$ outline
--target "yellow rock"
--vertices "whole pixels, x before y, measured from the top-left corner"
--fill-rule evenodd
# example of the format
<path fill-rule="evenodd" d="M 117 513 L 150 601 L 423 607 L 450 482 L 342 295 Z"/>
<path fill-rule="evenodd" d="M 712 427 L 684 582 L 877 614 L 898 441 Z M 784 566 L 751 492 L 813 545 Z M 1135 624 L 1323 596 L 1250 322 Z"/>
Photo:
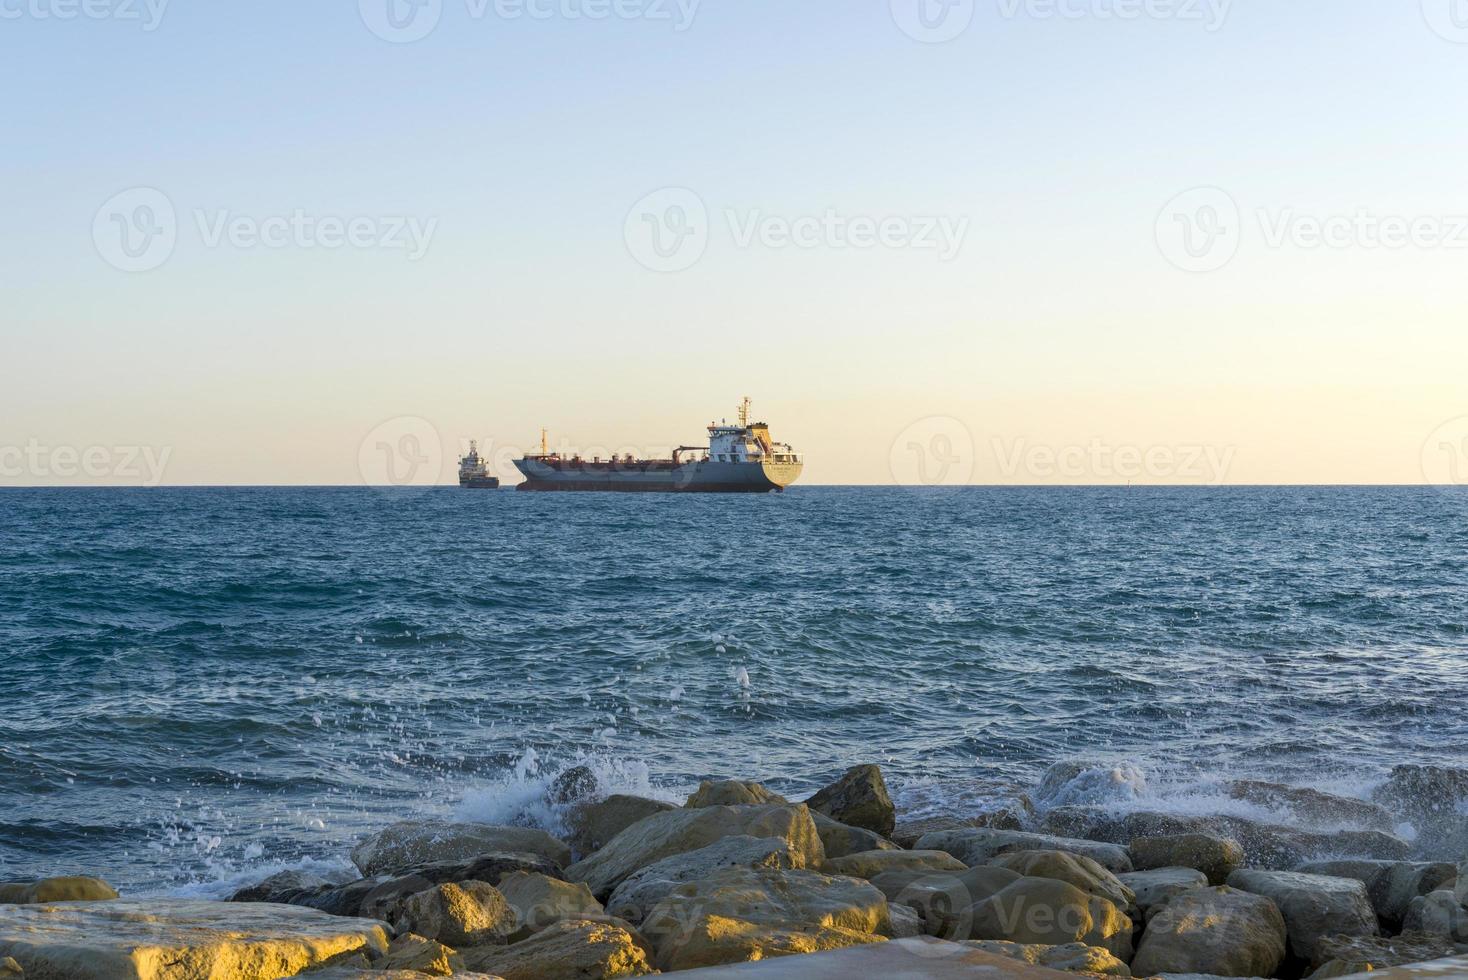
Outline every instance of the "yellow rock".
<path fill-rule="evenodd" d="M 613 923 L 576 920 L 565 920 L 548 927 L 527 939 L 509 946 L 472 948 L 460 951 L 465 969 L 479 971 L 509 980 L 611 980 L 615 978 L 641 976 L 654 973 L 648 950 L 633 933 Z"/>
<path fill-rule="evenodd" d="M 1193 973 L 1269 977 L 1285 962 L 1287 947 L 1286 923 L 1277 906 L 1269 899 L 1223 886 L 1190 890 L 1172 898 L 1151 916 L 1132 964 L 1137 976 L 1167 973 Z"/>
<path fill-rule="evenodd" d="M 685 806 L 691 808 L 699 808 L 718 805 L 736 805 L 787 804 L 789 800 L 758 783 L 733 780 L 718 781 L 703 781 L 696 792 L 688 797 Z"/>
<path fill-rule="evenodd" d="M 516 931 L 509 937 L 510 942 L 518 942 L 560 920 L 579 918 L 595 919 L 606 911 L 584 884 L 554 879 L 542 874 L 527 872 L 516 872 L 502 877 L 497 887 L 514 914 Z"/>
<path fill-rule="evenodd" d="M 886 899 L 872 884 L 854 878 L 829 876 L 802 870 L 726 868 L 697 881 L 680 884 L 650 911 L 641 927 L 656 949 L 659 968 L 675 970 L 826 950 L 882 940 L 893 930 Z"/>
<path fill-rule="evenodd" d="M 434 940 L 413 934 L 408 934 L 395 939 L 392 943 L 386 956 L 372 963 L 372 968 L 381 971 L 399 970 L 414 971 L 431 976 L 454 976 L 461 961 L 454 950 Z"/>
<path fill-rule="evenodd" d="M 984 940 L 970 942 L 966 945 L 1033 965 L 1064 972 L 1130 978 L 1132 974 L 1127 964 L 1104 949 L 1077 943 L 1062 945 L 1026 945 L 1003 941 Z"/>
<path fill-rule="evenodd" d="M 515 929 L 515 914 L 497 888 L 480 881 L 465 881 L 434 886 L 400 900 L 389 910 L 388 919 L 399 932 L 408 932 L 455 947 L 503 944 Z"/>
<path fill-rule="evenodd" d="M 665 971 L 677 971 L 709 966 L 764 960 L 779 957 L 823 952 L 885 941 L 885 937 L 837 927 L 811 926 L 762 926 L 743 920 L 710 915 L 697 921 L 680 941 L 658 956 L 658 966 Z"/>
<path fill-rule="evenodd" d="M 103 901 L 117 899 L 119 894 L 103 880 L 90 877 L 56 877 L 23 884 L 0 884 L 0 904 L 24 904 Z"/>
<path fill-rule="evenodd" d="M 171 900 L 121 900 L 109 902 L 0 906 L 0 957 L 11 956 L 24 968 L 26 980 L 273 980 L 364 951 L 384 953 L 388 944 L 384 925 L 380 922 L 330 916 L 318 911 L 290 906 Z"/>
<path fill-rule="evenodd" d="M 990 859 L 989 865 L 1006 868 L 1026 877 L 1048 878 L 1067 882 L 1084 891 L 1104 898 L 1123 909 L 1131 907 L 1136 899 L 1135 893 L 1108 870 L 1086 856 L 1058 850 L 1015 851 Z"/>
<path fill-rule="evenodd" d="M 1087 946 L 1102 947 L 1122 960 L 1131 960 L 1133 923 L 1115 904 L 1057 879 L 1025 877 L 1002 889 L 991 897 L 972 906 L 963 917 L 968 919 L 968 938 L 1012 941 L 1023 944 L 1063 945 L 1079 942 Z"/>
<path fill-rule="evenodd" d="M 471 823 L 450 823 L 438 821 L 404 821 L 392 825 L 362 840 L 352 851 L 351 858 L 365 876 L 388 874 L 422 864 L 471 860 L 489 852 L 524 853 L 539 855 L 561 866 L 570 863 L 571 849 L 567 844 L 538 829 Z"/>
<path fill-rule="evenodd" d="M 869 879 L 890 871 L 909 871 L 962 872 L 968 867 L 945 851 L 888 850 L 877 850 L 828 859 L 823 868 L 827 873 Z"/>
<path fill-rule="evenodd" d="M 809 810 L 802 804 L 787 805 L 723 806 L 681 808 L 651 815 L 626 828 L 590 857 L 567 868 L 566 878 L 585 883 L 599 900 L 607 898 L 619 883 L 635 872 L 666 857 L 699 849 L 729 836 L 775 837 L 786 841 L 808 867 L 819 867 L 826 856 Z"/>

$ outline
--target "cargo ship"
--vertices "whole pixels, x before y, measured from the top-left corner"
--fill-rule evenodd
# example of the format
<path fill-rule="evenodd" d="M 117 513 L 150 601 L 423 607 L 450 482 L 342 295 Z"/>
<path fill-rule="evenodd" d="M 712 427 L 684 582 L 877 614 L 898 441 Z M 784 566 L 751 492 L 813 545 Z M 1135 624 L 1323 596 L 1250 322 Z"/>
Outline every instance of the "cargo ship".
<path fill-rule="evenodd" d="M 679 447 L 668 459 L 639 459 L 629 455 L 604 460 L 550 452 L 542 430 L 541 452 L 513 462 L 526 479 L 517 489 L 525 491 L 676 492 L 751 493 L 781 492 L 800 477 L 804 460 L 787 444 L 772 441 L 767 423 L 750 421 L 750 400 L 745 398 L 739 408 L 737 424 L 716 423 L 708 425 L 709 445 Z"/>
<path fill-rule="evenodd" d="M 477 449 L 477 441 L 471 441 L 468 454 L 460 459 L 459 484 L 461 488 L 482 489 L 498 489 L 501 484 L 499 479 L 490 474 L 487 461 L 480 456 Z"/>

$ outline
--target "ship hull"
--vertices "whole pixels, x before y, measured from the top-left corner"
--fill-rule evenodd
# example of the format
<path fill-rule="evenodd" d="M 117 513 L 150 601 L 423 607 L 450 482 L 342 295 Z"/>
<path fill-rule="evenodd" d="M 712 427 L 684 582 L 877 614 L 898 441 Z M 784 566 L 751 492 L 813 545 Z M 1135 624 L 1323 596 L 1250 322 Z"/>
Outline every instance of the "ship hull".
<path fill-rule="evenodd" d="M 501 484 L 499 479 L 492 477 L 461 477 L 459 486 L 462 488 L 469 489 L 498 489 Z"/>
<path fill-rule="evenodd" d="M 692 462 L 677 464 L 664 460 L 600 463 L 571 460 L 521 459 L 514 463 L 527 480 L 517 488 L 522 491 L 553 491 L 687 493 L 766 493 L 782 491 L 799 477 L 802 467 L 799 462 Z"/>

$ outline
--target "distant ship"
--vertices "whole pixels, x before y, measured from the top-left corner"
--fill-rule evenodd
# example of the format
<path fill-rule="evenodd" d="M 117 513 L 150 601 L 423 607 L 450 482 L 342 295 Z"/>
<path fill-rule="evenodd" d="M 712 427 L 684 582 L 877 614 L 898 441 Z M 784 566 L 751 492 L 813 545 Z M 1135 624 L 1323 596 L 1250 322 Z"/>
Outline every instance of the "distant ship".
<path fill-rule="evenodd" d="M 750 400 L 746 397 L 740 405 L 737 424 L 710 424 L 708 447 L 679 447 L 669 459 L 637 459 L 630 455 L 606 460 L 550 453 L 543 430 L 540 454 L 531 454 L 513 463 L 527 479 L 518 488 L 525 491 L 687 492 L 744 493 L 781 492 L 800 477 L 804 460 L 786 444 L 772 441 L 766 422 L 750 422 Z"/>
<path fill-rule="evenodd" d="M 500 487 L 500 480 L 489 473 L 488 462 L 479 455 L 477 448 L 477 441 L 471 441 L 469 453 L 460 459 L 459 484 L 461 488 L 484 489 L 496 489 Z"/>

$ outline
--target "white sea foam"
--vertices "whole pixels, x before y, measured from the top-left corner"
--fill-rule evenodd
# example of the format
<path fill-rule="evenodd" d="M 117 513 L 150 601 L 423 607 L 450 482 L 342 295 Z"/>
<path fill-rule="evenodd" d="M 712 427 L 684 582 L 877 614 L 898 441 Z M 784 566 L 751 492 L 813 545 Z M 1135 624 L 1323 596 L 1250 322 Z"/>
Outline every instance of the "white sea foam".
<path fill-rule="evenodd" d="M 968 780 L 950 777 L 892 780 L 893 794 L 905 818 L 940 816 L 969 817 L 1013 803 L 1022 794 L 1034 804 L 1037 825 L 1048 811 L 1057 807 L 1082 806 L 1113 818 L 1144 811 L 1180 816 L 1232 816 L 1256 822 L 1323 831 L 1360 828 L 1356 824 L 1306 821 L 1285 804 L 1273 805 L 1235 798 L 1228 789 L 1233 778 L 1268 779 L 1268 775 L 1255 772 L 1205 772 L 1144 760 L 1122 760 L 1054 766 L 1044 777 L 1029 782 L 978 777 Z M 1338 796 L 1369 801 L 1380 777 L 1338 775 L 1316 780 L 1279 779 L 1289 785 L 1315 789 Z M 1407 823 L 1396 828 L 1396 835 L 1411 842 L 1417 832 Z"/>
<path fill-rule="evenodd" d="M 1036 802 L 1048 807 L 1072 805 L 1114 805 L 1132 802 L 1148 795 L 1148 782 L 1140 766 L 1127 762 L 1114 765 L 1099 765 L 1087 767 L 1064 779 L 1057 779 L 1048 773 Z"/>
<path fill-rule="evenodd" d="M 166 889 L 154 894 L 172 898 L 222 901 L 244 888 L 258 883 L 282 871 L 300 871 L 319 876 L 333 883 L 343 883 L 360 878 L 360 873 L 345 856 L 331 858 L 306 858 L 290 862 L 270 861 L 239 866 L 222 862 L 210 868 L 208 877 Z M 154 897 L 146 894 L 139 897 Z"/>
<path fill-rule="evenodd" d="M 647 765 L 640 761 L 599 754 L 580 753 L 563 762 L 546 762 L 531 748 L 521 758 L 510 772 L 466 792 L 452 813 L 455 820 L 506 825 L 537 826 L 554 833 L 565 834 L 564 806 L 549 803 L 546 792 L 560 774 L 576 766 L 586 766 L 595 775 L 598 799 L 615 794 L 626 794 L 678 802 L 681 798 L 652 784 Z"/>

